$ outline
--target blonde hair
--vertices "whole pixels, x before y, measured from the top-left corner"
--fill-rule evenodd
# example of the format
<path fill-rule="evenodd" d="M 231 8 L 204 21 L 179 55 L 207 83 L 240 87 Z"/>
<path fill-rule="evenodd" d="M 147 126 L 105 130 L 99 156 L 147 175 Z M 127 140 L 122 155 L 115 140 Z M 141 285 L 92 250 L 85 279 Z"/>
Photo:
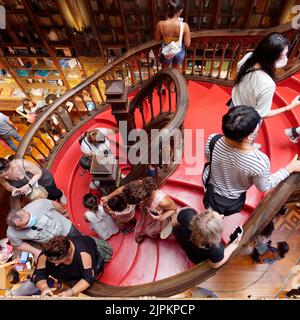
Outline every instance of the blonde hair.
<path fill-rule="evenodd" d="M 224 228 L 222 219 L 220 219 L 220 215 L 216 212 L 210 209 L 209 209 L 193 217 L 190 223 L 191 233 L 190 239 L 197 247 L 202 247 L 208 244 L 212 244 L 217 245 L 221 242 L 222 235 Z"/>

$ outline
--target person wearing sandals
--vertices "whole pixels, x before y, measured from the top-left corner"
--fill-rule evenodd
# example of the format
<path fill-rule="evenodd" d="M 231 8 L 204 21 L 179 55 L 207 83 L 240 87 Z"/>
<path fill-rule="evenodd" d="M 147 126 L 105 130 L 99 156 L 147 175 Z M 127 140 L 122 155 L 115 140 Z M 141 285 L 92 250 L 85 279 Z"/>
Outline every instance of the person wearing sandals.
<path fill-rule="evenodd" d="M 37 266 L 32 276 L 32 280 L 36 286 L 41 292 L 41 296 L 52 296 L 53 292 L 48 285 L 48 278 L 51 276 L 60 281 L 78 281 L 73 286 L 59 294 L 59 296 L 66 297 L 75 296 L 84 291 L 100 276 L 103 270 L 105 262 L 110 260 L 112 253 L 110 246 L 107 243 L 105 247 L 110 249 L 109 252 L 105 252 L 99 246 L 95 239 L 87 236 L 70 237 L 58 236 L 53 238 L 49 241 L 42 244 L 42 252 L 37 261 Z M 97 239 L 98 243 L 101 239 Z"/>
<path fill-rule="evenodd" d="M 51 173 L 47 170 L 43 168 L 41 169 L 39 166 L 32 162 L 24 159 L 14 159 L 10 161 L 4 158 L 0 158 L 0 182 L 3 187 L 14 196 L 29 195 L 33 188 L 39 185 L 43 186 L 48 193 L 48 200 L 59 200 L 64 206 L 67 200 L 63 193 L 63 191 L 58 188 Z"/>
<path fill-rule="evenodd" d="M 164 192 L 158 189 L 152 177 L 148 177 L 143 179 L 133 181 L 124 186 L 117 189 L 109 195 L 101 198 L 102 205 L 106 205 L 110 199 L 118 195 L 122 195 L 126 203 L 131 205 L 134 204 L 140 204 L 141 214 L 137 222 L 135 229 L 135 239 L 138 243 L 143 240 L 145 236 L 156 239 L 158 238 L 165 239 L 172 233 L 171 217 L 176 213 L 177 207 L 174 201 Z"/>
<path fill-rule="evenodd" d="M 119 232 L 119 228 L 112 217 L 108 214 L 107 214 L 105 210 L 102 206 L 97 204 L 97 199 L 94 195 L 90 194 L 86 194 L 83 199 L 83 204 L 85 208 L 90 209 L 84 213 L 84 219 L 89 223 L 92 230 L 94 230 L 99 237 L 104 240 L 109 239 L 113 235 Z"/>

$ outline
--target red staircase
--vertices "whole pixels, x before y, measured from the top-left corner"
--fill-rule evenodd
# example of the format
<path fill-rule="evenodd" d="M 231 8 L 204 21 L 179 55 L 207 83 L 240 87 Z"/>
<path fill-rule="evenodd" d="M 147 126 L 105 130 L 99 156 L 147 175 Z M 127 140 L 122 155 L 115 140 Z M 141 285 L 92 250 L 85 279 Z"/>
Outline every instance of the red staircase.
<path fill-rule="evenodd" d="M 139 246 L 134 240 L 133 233 L 125 235 L 119 234 L 112 237 L 109 241 L 113 248 L 114 254 L 110 263 L 106 265 L 101 282 L 117 286 L 129 286 L 147 283 L 155 281 L 178 274 L 192 266 L 185 254 L 172 237 L 166 240 L 157 240 L 145 239 Z M 189 165 L 184 163 L 179 166 L 174 174 L 170 177 L 162 188 L 177 202 L 178 206 L 191 206 L 198 210 L 202 210 L 203 187 L 201 177 L 201 173 L 204 162 L 204 144 L 209 134 L 221 132 L 221 122 L 223 114 L 227 111 L 226 101 L 230 98 L 231 88 L 212 84 L 189 81 L 188 85 L 189 89 L 190 103 L 184 126 L 187 129 L 193 129 L 194 139 L 196 129 L 204 128 L 204 140 L 199 141 L 202 153 L 201 160 L 201 167 L 197 175 L 190 176 L 185 172 Z M 51 169 L 59 186 L 63 189 L 68 198 L 73 200 L 66 205 L 72 220 L 84 234 L 93 235 L 88 225 L 83 219 L 84 208 L 82 204 L 83 195 L 89 191 L 90 174 L 80 175 L 82 169 L 78 166 L 78 161 L 81 155 L 78 139 L 85 130 L 98 127 L 115 127 L 116 123 L 110 111 L 106 111 L 87 123 L 69 139 L 60 151 Z M 272 172 L 286 165 L 299 150 L 298 145 L 290 143 L 284 133 L 285 128 L 299 125 L 300 107 L 299 108 L 279 116 L 265 120 L 259 134 L 257 142 L 262 145 L 261 150 L 271 158 Z M 245 211 L 225 218 L 225 229 L 222 240 L 227 244 L 230 233 L 234 230 L 235 226 L 246 222 L 252 212 L 264 195 L 258 192 L 254 187 L 247 194 Z M 278 83 L 273 108 L 277 108 L 285 105 L 293 99 L 300 91 L 300 73 L 282 82 Z M 116 152 L 119 148 L 117 139 L 112 145 L 113 152 Z M 193 139 L 194 149 L 196 148 L 196 140 Z"/>

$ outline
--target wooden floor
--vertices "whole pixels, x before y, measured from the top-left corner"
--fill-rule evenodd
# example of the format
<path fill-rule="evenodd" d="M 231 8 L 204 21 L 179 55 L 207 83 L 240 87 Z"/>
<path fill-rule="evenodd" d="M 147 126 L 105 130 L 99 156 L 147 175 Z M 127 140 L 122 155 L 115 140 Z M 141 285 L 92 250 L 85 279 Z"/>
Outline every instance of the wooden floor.
<path fill-rule="evenodd" d="M 200 285 L 200 287 L 210 289 L 220 298 L 238 298 L 245 299 L 252 298 L 256 299 L 263 298 L 284 298 L 284 292 L 294 288 L 297 283 L 297 275 L 298 277 L 298 286 L 300 286 L 300 213 L 295 211 L 291 211 L 284 216 L 276 220 L 275 225 L 276 229 L 271 238 L 273 246 L 276 246 L 276 241 L 287 241 L 289 245 L 290 249 L 285 258 L 272 265 L 264 264 L 254 264 L 249 256 L 238 256 L 231 261 L 221 270 L 214 276 Z"/>

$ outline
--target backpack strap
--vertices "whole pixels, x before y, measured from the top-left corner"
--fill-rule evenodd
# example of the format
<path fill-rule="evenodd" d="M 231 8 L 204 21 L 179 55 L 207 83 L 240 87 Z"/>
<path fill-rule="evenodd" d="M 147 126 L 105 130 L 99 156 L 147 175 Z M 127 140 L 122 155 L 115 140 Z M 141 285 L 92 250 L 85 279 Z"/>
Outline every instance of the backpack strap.
<path fill-rule="evenodd" d="M 209 167 L 208 175 L 206 181 L 205 185 L 206 187 L 209 183 L 210 182 L 211 170 L 212 156 L 214 148 L 216 143 L 223 135 L 221 134 L 216 134 L 211 140 L 209 144 L 210 155 L 210 159 L 207 164 Z"/>

